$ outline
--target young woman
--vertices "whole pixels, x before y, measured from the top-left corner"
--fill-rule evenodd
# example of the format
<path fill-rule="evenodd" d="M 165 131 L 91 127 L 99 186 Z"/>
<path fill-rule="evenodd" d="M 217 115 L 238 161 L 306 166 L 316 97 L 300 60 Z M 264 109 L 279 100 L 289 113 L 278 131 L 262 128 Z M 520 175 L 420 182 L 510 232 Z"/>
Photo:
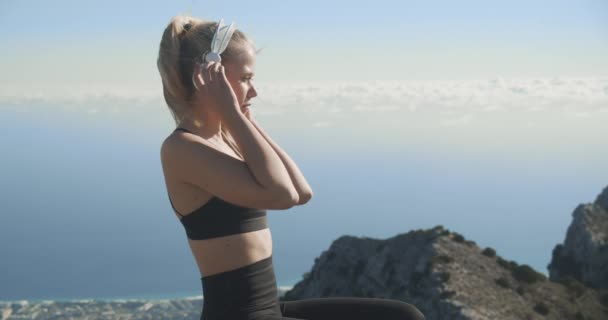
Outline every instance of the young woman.
<path fill-rule="evenodd" d="M 177 16 L 172 19 L 163 33 L 157 63 L 162 81 L 164 97 L 178 127 L 162 142 L 161 159 L 169 199 L 176 215 L 184 226 L 192 253 L 200 271 L 204 299 L 201 319 L 209 320 L 334 319 L 400 320 L 425 318 L 414 306 L 397 300 L 345 297 L 308 299 L 296 301 L 279 301 L 272 259 L 272 240 L 266 217 L 266 210 L 283 210 L 307 203 L 313 195 L 311 188 L 294 162 L 268 135 L 255 120 L 250 112 L 251 104 L 257 93 L 253 83 L 256 52 L 254 45 L 242 31 L 233 29 L 226 35 L 227 29 L 220 24 L 187 16 Z M 225 49 L 212 49 L 213 37 L 218 39 L 226 36 Z"/>

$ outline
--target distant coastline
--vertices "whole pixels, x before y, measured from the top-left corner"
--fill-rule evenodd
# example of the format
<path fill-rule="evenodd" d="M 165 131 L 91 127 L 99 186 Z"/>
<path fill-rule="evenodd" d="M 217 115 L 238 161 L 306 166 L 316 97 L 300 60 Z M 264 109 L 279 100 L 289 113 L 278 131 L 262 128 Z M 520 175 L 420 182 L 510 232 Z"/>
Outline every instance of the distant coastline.
<path fill-rule="evenodd" d="M 194 292 L 190 293 L 178 293 L 133 295 L 123 296 L 101 297 L 62 298 L 62 297 L 51 299 L 46 298 L 42 299 L 28 299 L 6 300 L 0 300 L 0 304 L 5 304 L 16 303 L 21 304 L 25 302 L 32 303 L 39 303 L 74 302 L 91 302 L 95 301 L 104 302 L 115 302 L 138 301 L 156 301 L 179 300 L 191 300 L 202 299 L 203 295 L 199 292 Z M 291 285 L 278 285 L 279 296 L 285 292 L 293 288 L 293 284 Z"/>

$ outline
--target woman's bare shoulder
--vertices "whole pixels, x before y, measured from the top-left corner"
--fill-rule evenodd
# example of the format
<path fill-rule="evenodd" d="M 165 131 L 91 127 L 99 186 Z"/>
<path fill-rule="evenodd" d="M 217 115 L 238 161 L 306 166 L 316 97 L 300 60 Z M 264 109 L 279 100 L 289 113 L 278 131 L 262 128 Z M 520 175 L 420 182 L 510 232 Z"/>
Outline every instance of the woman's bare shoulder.
<path fill-rule="evenodd" d="M 276 210 L 286 209 L 292 206 L 291 198 L 288 203 L 282 189 L 262 187 L 251 172 L 247 163 L 236 156 L 228 153 L 224 150 L 216 149 L 203 139 L 195 135 L 176 132 L 166 138 L 161 147 L 161 156 L 163 171 L 170 181 L 190 184 L 209 193 L 227 201 L 245 207 Z"/>

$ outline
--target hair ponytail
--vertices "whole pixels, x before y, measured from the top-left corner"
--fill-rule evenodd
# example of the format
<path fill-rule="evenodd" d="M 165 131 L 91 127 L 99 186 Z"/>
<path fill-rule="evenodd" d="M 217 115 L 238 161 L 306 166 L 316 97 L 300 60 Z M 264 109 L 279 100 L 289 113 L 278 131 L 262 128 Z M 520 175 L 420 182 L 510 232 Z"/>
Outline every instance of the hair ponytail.
<path fill-rule="evenodd" d="M 196 62 L 200 62 L 200 58 L 205 51 L 210 50 L 210 45 L 217 27 L 217 23 L 185 15 L 179 15 L 172 18 L 164 31 L 161 39 L 157 61 L 157 67 L 161 76 L 164 98 L 177 126 L 193 107 L 191 100 L 195 89 L 192 82 L 193 71 Z M 227 48 L 221 55 L 223 61 L 228 61 L 239 54 L 245 44 L 253 47 L 253 43 L 244 33 L 237 29 L 233 34 Z M 222 137 L 235 152 L 242 157 L 240 150 L 231 135 L 223 125 L 222 128 Z"/>
<path fill-rule="evenodd" d="M 160 45 L 157 61 L 157 67 L 160 73 L 163 89 L 163 94 L 176 125 L 181 122 L 180 115 L 182 115 L 187 103 L 187 89 L 182 85 L 180 70 L 180 59 L 181 43 L 186 33 L 192 26 L 189 17 L 183 16 L 176 16 L 171 19 L 169 24 L 164 31 Z"/>

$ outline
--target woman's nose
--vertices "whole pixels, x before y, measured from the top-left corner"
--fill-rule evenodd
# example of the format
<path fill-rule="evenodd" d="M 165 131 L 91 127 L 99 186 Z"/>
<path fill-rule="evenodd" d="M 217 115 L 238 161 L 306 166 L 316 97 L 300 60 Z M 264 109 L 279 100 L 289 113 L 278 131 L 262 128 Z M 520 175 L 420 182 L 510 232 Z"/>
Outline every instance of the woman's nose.
<path fill-rule="evenodd" d="M 249 91 L 248 98 L 253 98 L 257 96 L 257 91 L 253 85 L 252 85 Z"/>

